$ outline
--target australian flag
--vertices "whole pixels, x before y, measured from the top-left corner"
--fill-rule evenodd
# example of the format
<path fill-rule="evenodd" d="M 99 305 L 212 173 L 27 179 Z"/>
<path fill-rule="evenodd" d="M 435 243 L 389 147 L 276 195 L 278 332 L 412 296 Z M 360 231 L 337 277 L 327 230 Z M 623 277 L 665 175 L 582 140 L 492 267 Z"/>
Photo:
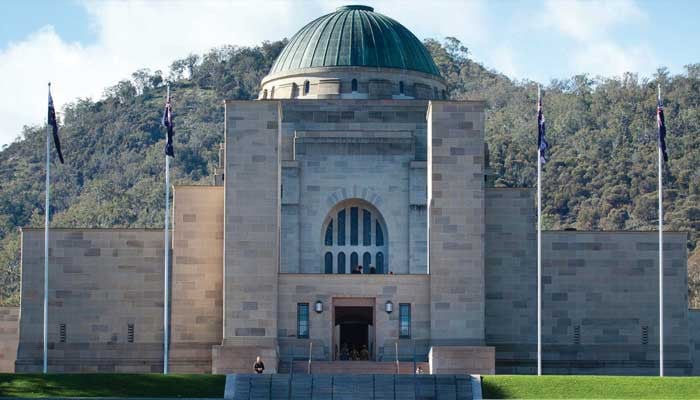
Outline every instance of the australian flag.
<path fill-rule="evenodd" d="M 546 128 L 545 119 L 543 114 L 542 103 L 541 99 L 538 99 L 537 115 L 538 129 L 538 140 L 539 160 L 542 164 L 546 164 L 546 150 L 550 147 L 545 137 Z"/>
<path fill-rule="evenodd" d="M 162 119 L 162 125 L 166 128 L 167 132 L 167 136 L 166 143 L 164 151 L 167 157 L 168 156 L 174 157 L 173 138 L 173 121 L 171 103 L 169 94 L 168 94 Z"/>
<path fill-rule="evenodd" d="M 52 131 L 53 141 L 61 164 L 63 164 L 64 160 L 61 149 L 61 146 L 58 134 L 58 128 L 53 100 L 51 94 L 49 87 L 48 104 L 48 124 L 52 127 Z"/>
<path fill-rule="evenodd" d="M 658 143 L 659 147 L 662 152 L 664 162 L 668 162 L 668 157 L 665 139 L 666 137 L 666 132 L 665 121 L 664 117 L 663 106 L 660 100 L 657 103 L 657 114 L 658 136 Z"/>

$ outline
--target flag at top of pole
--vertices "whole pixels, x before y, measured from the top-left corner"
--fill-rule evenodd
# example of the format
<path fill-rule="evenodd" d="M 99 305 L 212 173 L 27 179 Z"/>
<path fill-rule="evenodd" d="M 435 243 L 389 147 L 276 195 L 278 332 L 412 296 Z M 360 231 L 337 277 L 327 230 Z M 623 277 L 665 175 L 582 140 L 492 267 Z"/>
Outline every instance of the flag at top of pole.
<path fill-rule="evenodd" d="M 658 145 L 662 153 L 664 162 L 668 162 L 668 157 L 665 138 L 666 138 L 666 130 L 664 114 L 663 106 L 660 95 L 660 86 L 659 89 L 659 93 L 657 101 L 657 119 L 658 133 L 657 137 L 658 141 Z"/>
<path fill-rule="evenodd" d="M 61 164 L 65 163 L 62 153 L 61 146 L 58 134 L 58 127 L 56 118 L 54 105 L 50 89 L 50 84 L 49 82 L 48 103 L 48 124 L 51 126 L 54 145 L 58 155 Z"/>
<path fill-rule="evenodd" d="M 542 164 L 546 164 L 546 151 L 549 147 L 548 143 L 545 136 L 546 130 L 546 126 L 545 119 L 543 113 L 542 102 L 538 86 L 538 104 L 537 109 L 538 131 L 538 138 L 539 160 Z"/>
<path fill-rule="evenodd" d="M 167 92 L 165 107 L 162 119 L 162 125 L 166 128 L 167 134 L 166 143 L 164 151 L 167 156 L 174 157 L 173 138 L 173 122 L 171 102 L 169 88 L 168 86 L 168 94 Z"/>

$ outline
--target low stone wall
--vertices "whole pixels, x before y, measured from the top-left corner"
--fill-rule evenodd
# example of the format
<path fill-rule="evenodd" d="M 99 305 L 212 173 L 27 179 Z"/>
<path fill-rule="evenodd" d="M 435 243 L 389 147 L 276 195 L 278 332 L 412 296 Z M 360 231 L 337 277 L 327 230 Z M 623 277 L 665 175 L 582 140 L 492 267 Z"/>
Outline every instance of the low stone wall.
<path fill-rule="evenodd" d="M 430 351 L 429 360 L 431 374 L 495 374 L 495 348 L 486 346 L 433 346 Z"/>
<path fill-rule="evenodd" d="M 10 373 L 15 371 L 15 362 L 17 354 L 17 349 L 19 337 L 19 315 L 20 311 L 19 307 L 0 307 L 0 372 L 8 372 Z"/>
<path fill-rule="evenodd" d="M 51 229 L 49 248 L 48 372 L 162 372 L 163 342 L 163 231 L 138 229 Z M 41 372 L 43 356 L 43 338 L 44 230 L 22 229 L 22 285 L 20 337 L 16 367 L 17 372 Z"/>

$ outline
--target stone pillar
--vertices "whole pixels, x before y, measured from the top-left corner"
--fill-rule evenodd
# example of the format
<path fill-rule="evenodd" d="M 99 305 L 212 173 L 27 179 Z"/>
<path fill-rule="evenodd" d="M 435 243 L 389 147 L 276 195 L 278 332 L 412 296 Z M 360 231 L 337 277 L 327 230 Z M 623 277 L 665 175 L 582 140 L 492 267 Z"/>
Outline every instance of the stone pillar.
<path fill-rule="evenodd" d="M 432 345 L 483 345 L 485 336 L 484 231 L 484 186 L 483 171 L 484 115 L 482 102 L 431 101 L 428 111 L 428 200 L 429 270 L 431 282 L 431 341 Z"/>
<path fill-rule="evenodd" d="M 251 372 L 255 357 L 260 354 L 266 365 L 266 372 L 275 372 L 277 365 L 277 305 L 278 289 L 280 212 L 279 102 L 265 101 L 227 101 L 225 127 L 226 155 L 224 229 L 224 302 L 223 341 L 221 346 L 215 346 L 212 355 L 212 373 Z"/>

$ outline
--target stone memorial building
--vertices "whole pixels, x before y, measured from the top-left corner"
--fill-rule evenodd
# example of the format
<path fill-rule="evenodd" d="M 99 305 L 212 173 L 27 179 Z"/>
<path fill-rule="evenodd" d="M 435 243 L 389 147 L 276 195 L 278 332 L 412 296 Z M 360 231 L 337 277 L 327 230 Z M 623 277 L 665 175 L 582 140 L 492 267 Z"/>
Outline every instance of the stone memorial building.
<path fill-rule="evenodd" d="M 445 82 L 425 46 L 403 25 L 365 6 L 346 6 L 309 23 L 293 36 L 263 80 L 257 101 L 225 101 L 225 139 L 213 186 L 174 186 L 172 230 L 170 370 L 174 372 L 249 372 L 258 354 L 267 364 L 266 372 L 287 371 L 310 356 L 316 366 L 350 368 L 356 352 L 379 368 L 386 363 L 420 364 L 433 373 L 534 373 L 536 365 L 536 211 L 532 188 L 492 188 L 484 137 L 484 102 L 447 100 Z M 658 238 L 655 232 L 548 231 L 543 233 L 543 344 L 545 373 L 657 374 L 658 363 Z M 164 231 L 144 229 L 68 229 L 51 230 L 48 323 L 49 371 L 162 371 L 163 365 Z M 665 349 L 667 374 L 692 374 L 696 345 L 690 334 L 691 319 L 687 304 L 687 234 L 682 232 L 665 233 Z M 42 363 L 43 230 L 22 230 L 22 291 L 16 371 L 40 371 Z"/>

